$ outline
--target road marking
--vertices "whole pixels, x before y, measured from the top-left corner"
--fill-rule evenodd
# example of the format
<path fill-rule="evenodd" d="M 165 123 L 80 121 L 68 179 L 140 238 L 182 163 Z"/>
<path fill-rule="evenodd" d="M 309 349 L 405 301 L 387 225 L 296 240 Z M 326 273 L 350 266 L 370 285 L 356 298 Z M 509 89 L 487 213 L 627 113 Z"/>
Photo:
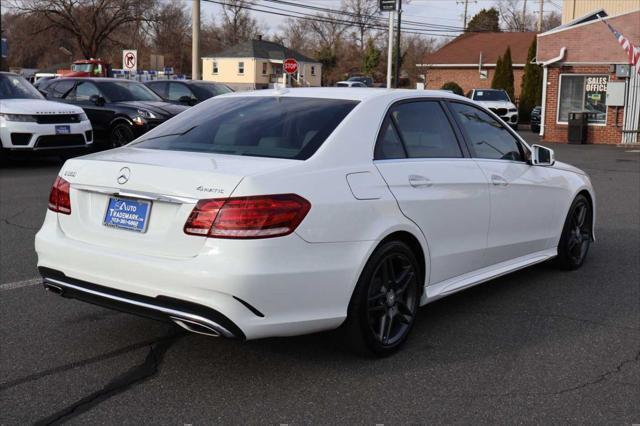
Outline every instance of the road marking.
<path fill-rule="evenodd" d="M 34 278 L 32 279 L 9 283 L 0 284 L 0 291 L 6 291 L 20 288 L 25 287 L 37 285 L 42 283 L 42 278 Z"/>

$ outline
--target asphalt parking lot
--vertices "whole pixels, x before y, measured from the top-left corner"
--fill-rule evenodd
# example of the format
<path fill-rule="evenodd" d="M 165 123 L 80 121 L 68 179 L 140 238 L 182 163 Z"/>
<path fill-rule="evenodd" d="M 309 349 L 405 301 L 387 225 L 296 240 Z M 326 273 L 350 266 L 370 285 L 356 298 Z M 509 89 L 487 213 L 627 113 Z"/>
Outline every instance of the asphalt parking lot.
<path fill-rule="evenodd" d="M 583 269 L 564 273 L 545 263 L 501 278 L 422 308 L 414 332 L 400 354 L 381 360 L 361 359 L 340 348 L 332 332 L 287 339 L 269 339 L 242 343 L 182 333 L 177 327 L 112 311 L 47 294 L 38 283 L 33 238 L 44 218 L 50 186 L 62 163 L 56 159 L 24 160 L 0 169 L 0 424 L 73 422 L 102 424 L 303 423 L 640 423 L 640 151 L 608 146 L 548 145 L 556 150 L 556 158 L 584 169 L 590 174 L 598 196 L 596 238 Z M 525 137 L 533 142 L 537 137 L 524 131 Z"/>

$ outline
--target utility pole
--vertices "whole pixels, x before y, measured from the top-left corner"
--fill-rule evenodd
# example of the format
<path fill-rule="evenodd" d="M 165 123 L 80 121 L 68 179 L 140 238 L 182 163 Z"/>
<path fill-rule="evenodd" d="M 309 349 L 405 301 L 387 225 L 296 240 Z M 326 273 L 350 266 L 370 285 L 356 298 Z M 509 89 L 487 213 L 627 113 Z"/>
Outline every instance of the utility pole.
<path fill-rule="evenodd" d="M 395 75 L 395 88 L 399 87 L 400 76 L 401 58 L 401 26 L 402 4 L 402 0 L 398 0 L 397 20 L 396 47 L 396 56 L 395 60 L 396 64 Z"/>
<path fill-rule="evenodd" d="M 461 0 L 456 0 L 456 4 L 464 4 L 464 22 L 463 26 L 466 32 L 467 25 L 468 11 L 468 4 L 470 0 Z M 472 1 L 477 2 L 476 0 L 471 0 Z"/>
<path fill-rule="evenodd" d="M 525 32 L 526 30 L 526 8 L 527 0 L 524 0 L 523 4 L 522 19 L 522 32 Z"/>
<path fill-rule="evenodd" d="M 542 28 L 543 17 L 544 7 L 544 0 L 539 0 L 539 14 L 537 26 L 537 31 L 540 32 L 541 32 Z"/>
<path fill-rule="evenodd" d="M 201 75 L 200 70 L 200 62 L 201 64 L 200 53 L 199 39 L 200 33 L 200 0 L 193 0 L 192 5 L 192 80 L 199 80 Z"/>
<path fill-rule="evenodd" d="M 393 27 L 394 11 L 389 11 L 389 22 L 388 47 L 387 70 L 387 83 L 386 87 L 391 89 L 392 71 L 392 63 L 393 57 L 392 53 L 393 45 Z"/>

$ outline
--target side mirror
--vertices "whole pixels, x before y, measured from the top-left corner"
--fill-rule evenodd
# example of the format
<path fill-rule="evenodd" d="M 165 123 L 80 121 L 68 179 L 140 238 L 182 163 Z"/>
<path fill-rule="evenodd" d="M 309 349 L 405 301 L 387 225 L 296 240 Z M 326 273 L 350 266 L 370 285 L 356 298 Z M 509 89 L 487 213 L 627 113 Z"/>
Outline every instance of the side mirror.
<path fill-rule="evenodd" d="M 88 99 L 97 106 L 101 106 L 100 107 L 105 105 L 105 99 L 102 97 L 96 94 L 94 94 Z"/>
<path fill-rule="evenodd" d="M 195 105 L 197 102 L 197 100 L 189 96 L 185 95 L 185 96 L 180 97 L 178 101 L 181 103 L 191 106 Z"/>
<path fill-rule="evenodd" d="M 531 148 L 532 149 L 531 156 L 531 164 L 535 166 L 552 166 L 555 162 L 554 151 L 550 149 L 540 145 L 532 145 Z"/>

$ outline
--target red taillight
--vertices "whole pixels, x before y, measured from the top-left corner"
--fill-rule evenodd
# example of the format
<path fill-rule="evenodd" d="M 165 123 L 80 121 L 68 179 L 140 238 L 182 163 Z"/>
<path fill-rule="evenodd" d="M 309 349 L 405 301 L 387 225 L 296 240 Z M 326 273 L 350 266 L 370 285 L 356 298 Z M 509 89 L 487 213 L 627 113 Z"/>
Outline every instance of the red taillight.
<path fill-rule="evenodd" d="M 233 238 L 240 239 L 263 238 L 282 236 L 292 233 L 302 221 L 311 207 L 310 203 L 300 196 L 293 194 L 282 194 L 280 195 L 273 195 L 204 200 L 199 201 L 191 213 L 184 227 L 184 232 L 188 234 L 221 238 Z"/>
<path fill-rule="evenodd" d="M 68 215 L 71 213 L 70 190 L 70 183 L 62 178 L 58 176 L 55 180 L 50 193 L 48 207 L 52 211 Z"/>

